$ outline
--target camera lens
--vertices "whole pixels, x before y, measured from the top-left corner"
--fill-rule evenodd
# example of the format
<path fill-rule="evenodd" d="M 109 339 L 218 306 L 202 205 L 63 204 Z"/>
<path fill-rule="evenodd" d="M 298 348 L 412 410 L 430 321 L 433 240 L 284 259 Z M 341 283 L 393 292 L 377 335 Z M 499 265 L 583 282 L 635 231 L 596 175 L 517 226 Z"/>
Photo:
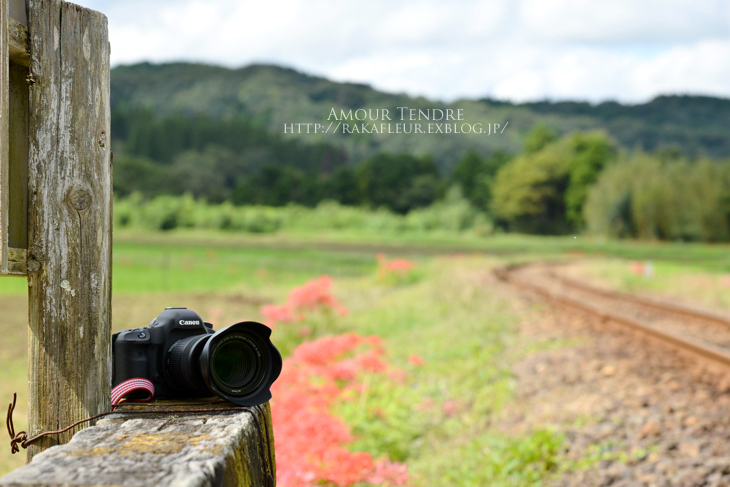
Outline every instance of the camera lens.
<path fill-rule="evenodd" d="M 218 343 L 211 353 L 211 371 L 213 378 L 217 385 L 232 395 L 245 395 L 256 389 L 265 378 L 265 351 L 249 337 L 236 334 L 225 338 Z"/>
<path fill-rule="evenodd" d="M 201 372 L 200 359 L 204 344 L 212 335 L 201 334 L 186 337 L 177 341 L 170 347 L 168 355 L 166 371 L 171 383 L 183 391 L 190 391 L 202 396 L 210 391 L 206 385 Z"/>
<path fill-rule="evenodd" d="M 241 322 L 219 331 L 210 337 L 203 346 L 200 356 L 200 364 L 203 379 L 208 388 L 215 393 L 239 405 L 248 406 L 260 404 L 271 399 L 270 387 L 279 375 L 282 367 L 281 355 L 270 340 L 271 329 L 257 322 Z"/>

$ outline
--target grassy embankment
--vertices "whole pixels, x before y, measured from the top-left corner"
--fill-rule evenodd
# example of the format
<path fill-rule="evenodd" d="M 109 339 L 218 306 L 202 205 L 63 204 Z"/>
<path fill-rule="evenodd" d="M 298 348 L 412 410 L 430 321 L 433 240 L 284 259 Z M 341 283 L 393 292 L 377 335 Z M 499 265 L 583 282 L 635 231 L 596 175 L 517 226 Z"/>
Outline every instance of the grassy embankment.
<path fill-rule="evenodd" d="M 561 434 L 556 431 L 533 431 L 515 439 L 497 433 L 490 423 L 494 411 L 510 403 L 512 384 L 506 352 L 513 326 L 525 317 L 485 287 L 484 277 L 492 266 L 509 261 L 545 258 L 563 258 L 568 254 L 605 255 L 654 260 L 658 272 L 666 266 L 690 265 L 705 273 L 730 270 L 730 258 L 726 247 L 677 244 L 600 243 L 578 238 L 532 238 L 506 235 L 487 238 L 442 236 L 392 238 L 387 242 L 390 254 L 415 255 L 421 278 L 414 283 L 398 286 L 383 286 L 374 279 L 375 251 L 384 242 L 371 234 L 275 235 L 256 237 L 218 233 L 181 233 L 165 234 L 117 234 L 114 252 L 114 329 L 145 325 L 167 305 L 188 305 L 221 327 L 244 318 L 260 319 L 259 307 L 266 302 L 281 303 L 291 287 L 326 272 L 335 279 L 334 293 L 350 310 L 350 314 L 318 329 L 321 334 L 351 331 L 361 334 L 376 334 L 383 337 L 390 361 L 410 374 L 404 386 L 388 383 L 374 384 L 355 406 L 344 404 L 335 412 L 343 416 L 361 439 L 353 447 L 407 462 L 417 485 L 530 485 L 563 468 L 576 468 L 561 461 Z M 0 305 L 5 312 L 0 331 L 4 338 L 0 353 L 5 372 L 0 388 L 0 398 L 10 399 L 13 391 L 20 392 L 20 406 L 16 416 L 16 429 L 25 428 L 26 348 L 27 334 L 24 279 L 0 279 Z M 11 456 L 7 449 L 0 452 L 0 474 L 23 463 L 22 455 Z M 499 257 L 472 255 L 461 257 L 427 257 L 444 249 L 466 253 L 495 252 Z M 286 333 L 282 325 L 274 333 L 274 340 L 295 340 L 296 334 Z M 423 358 L 424 364 L 418 368 L 407 361 L 413 353 Z M 276 342 L 289 350 L 296 344 Z"/>
<path fill-rule="evenodd" d="M 610 258 L 591 259 L 591 260 L 567 267 L 563 272 L 570 276 L 598 286 L 625 292 L 653 296 L 663 299 L 727 313 L 730 309 L 730 273 L 725 266 L 719 264 L 708 272 L 707 267 L 692 261 L 686 264 L 670 261 L 629 261 Z"/>

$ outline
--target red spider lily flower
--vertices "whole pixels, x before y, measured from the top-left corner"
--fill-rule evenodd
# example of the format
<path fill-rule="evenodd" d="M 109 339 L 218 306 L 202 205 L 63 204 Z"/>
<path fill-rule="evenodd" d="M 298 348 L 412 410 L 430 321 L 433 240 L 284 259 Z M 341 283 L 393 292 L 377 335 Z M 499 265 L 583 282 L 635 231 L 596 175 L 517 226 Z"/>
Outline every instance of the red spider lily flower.
<path fill-rule="evenodd" d="M 261 313 L 266 320 L 268 326 L 273 329 L 277 323 L 284 322 L 293 322 L 295 319 L 291 309 L 286 305 L 281 306 L 271 305 L 264 305 L 261 309 Z"/>
<path fill-rule="evenodd" d="M 379 356 L 380 354 L 375 350 L 370 350 L 358 356 L 357 361 L 361 368 L 369 372 L 383 372 L 389 367 Z"/>
<path fill-rule="evenodd" d="M 271 388 L 274 396 L 271 404 L 277 448 L 277 484 L 282 487 L 313 487 L 324 484 L 332 484 L 343 487 L 362 484 L 402 486 L 408 483 L 408 473 L 405 464 L 391 462 L 387 459 L 375 461 L 370 454 L 363 452 L 350 452 L 345 446 L 354 440 L 346 424 L 329 412 L 335 401 L 348 400 L 354 391 L 363 386 L 362 378 L 364 373 L 380 373 L 389 367 L 382 357 L 382 340 L 350 334 L 326 337 L 300 345 L 284 363 L 281 375 Z"/>
<path fill-rule="evenodd" d="M 346 446 L 354 440 L 347 425 L 339 418 L 331 414 L 331 410 L 336 401 L 349 401 L 359 398 L 365 388 L 364 375 L 394 372 L 385 360 L 382 339 L 376 336 L 364 337 L 351 333 L 326 337 L 301 344 L 284 363 L 281 375 L 272 387 L 271 407 L 277 446 L 277 483 L 282 487 L 313 487 L 325 484 L 346 487 L 363 484 L 401 486 L 409 482 L 406 464 L 392 462 L 388 459 L 374 460 L 368 452 L 350 452 Z M 265 305 L 260 311 L 270 325 L 304 321 L 310 312 L 325 311 L 345 315 L 348 309 L 331 295 L 332 279 L 325 275 L 292 289 L 283 305 Z M 307 327 L 300 327 L 300 334 L 306 336 L 312 331 Z"/>
<path fill-rule="evenodd" d="M 405 383 L 409 376 L 407 372 L 403 370 L 396 369 L 389 372 L 388 375 L 388 379 L 400 385 Z"/>
<path fill-rule="evenodd" d="M 327 336 L 311 342 L 307 342 L 302 344 L 296 348 L 293 354 L 293 358 L 300 362 L 315 365 L 319 364 L 322 365 L 332 362 L 344 354 L 355 349 L 359 345 L 363 342 L 363 338 L 353 333 L 349 333 L 338 336 Z"/>
<path fill-rule="evenodd" d="M 417 405 L 417 409 L 420 410 L 432 410 L 435 405 L 434 401 L 432 399 L 428 398 L 424 399 L 421 403 Z"/>
<path fill-rule="evenodd" d="M 455 400 L 449 400 L 444 403 L 442 407 L 442 411 L 448 416 L 452 417 L 456 415 L 461 405 L 459 401 Z"/>
<path fill-rule="evenodd" d="M 411 273 L 415 268 L 415 262 L 400 258 L 389 260 L 383 254 L 379 254 L 375 257 L 378 263 L 378 267 L 376 273 L 377 279 L 382 282 L 389 283 L 397 283 L 406 281 L 411 278 Z"/>
<path fill-rule="evenodd" d="M 424 361 L 420 356 L 416 354 L 413 354 L 409 356 L 409 362 L 414 365 L 419 366 L 423 365 Z"/>
<path fill-rule="evenodd" d="M 384 267 L 389 270 L 394 271 L 407 271 L 412 269 L 416 266 L 414 263 L 408 260 L 404 259 L 393 259 L 385 264 Z"/>
<path fill-rule="evenodd" d="M 377 346 L 382 346 L 383 342 L 382 338 L 376 335 L 375 335 L 370 336 L 365 338 L 365 342 L 370 345 Z"/>
<path fill-rule="evenodd" d="M 377 485 L 385 485 L 402 486 L 407 485 L 409 478 L 408 470 L 406 463 L 396 462 L 392 462 L 388 460 L 385 460 L 376 462 L 375 471 L 368 476 L 365 480 L 369 483 Z"/>
<path fill-rule="evenodd" d="M 261 308 L 261 313 L 267 321 L 273 326 L 280 322 L 291 322 L 302 321 L 307 318 L 307 313 L 318 311 L 333 311 L 342 316 L 346 315 L 348 311 L 344 305 L 333 297 L 331 293 L 332 281 L 331 276 L 323 275 L 318 278 L 309 281 L 302 285 L 291 290 L 284 305 L 279 306 L 271 305 L 266 305 Z"/>

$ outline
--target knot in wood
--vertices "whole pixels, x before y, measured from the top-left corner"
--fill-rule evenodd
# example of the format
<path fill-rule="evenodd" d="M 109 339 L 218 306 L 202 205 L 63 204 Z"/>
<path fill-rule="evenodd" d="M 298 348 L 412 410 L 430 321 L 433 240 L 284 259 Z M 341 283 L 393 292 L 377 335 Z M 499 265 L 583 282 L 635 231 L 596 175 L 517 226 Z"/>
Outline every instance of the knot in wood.
<path fill-rule="evenodd" d="M 102 131 L 100 134 L 98 139 L 98 143 L 101 148 L 105 148 L 106 140 L 106 135 L 105 131 Z"/>
<path fill-rule="evenodd" d="M 34 273 L 39 271 L 40 269 L 40 264 L 37 260 L 31 259 L 27 261 L 27 269 L 28 273 Z"/>
<path fill-rule="evenodd" d="M 92 196 L 89 190 L 85 188 L 76 188 L 72 189 L 69 195 L 69 202 L 73 208 L 78 211 L 82 211 L 87 209 L 91 206 L 92 200 Z"/>

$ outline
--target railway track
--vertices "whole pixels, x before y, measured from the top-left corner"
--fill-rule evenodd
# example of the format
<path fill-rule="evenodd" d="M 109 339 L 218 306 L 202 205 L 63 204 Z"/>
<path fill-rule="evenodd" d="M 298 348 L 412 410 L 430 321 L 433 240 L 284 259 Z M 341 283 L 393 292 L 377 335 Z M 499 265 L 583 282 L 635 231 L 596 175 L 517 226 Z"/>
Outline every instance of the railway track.
<path fill-rule="evenodd" d="M 730 319 L 718 314 L 694 308 L 643 297 L 597 288 L 578 281 L 560 276 L 555 270 L 556 265 L 538 265 L 505 267 L 495 270 L 496 277 L 522 289 L 528 289 L 556 302 L 585 311 L 598 317 L 618 323 L 723 366 L 730 367 Z"/>

